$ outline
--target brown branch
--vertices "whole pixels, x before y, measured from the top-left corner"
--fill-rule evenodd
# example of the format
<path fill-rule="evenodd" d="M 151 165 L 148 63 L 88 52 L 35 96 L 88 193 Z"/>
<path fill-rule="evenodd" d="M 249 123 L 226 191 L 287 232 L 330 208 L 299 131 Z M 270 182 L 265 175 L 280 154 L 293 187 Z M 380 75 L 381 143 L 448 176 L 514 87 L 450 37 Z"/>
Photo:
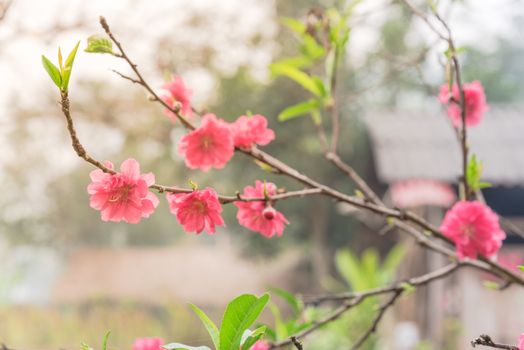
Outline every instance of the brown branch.
<path fill-rule="evenodd" d="M 290 339 L 297 350 L 303 350 L 303 346 L 301 342 L 297 340 L 297 338 L 293 336 L 291 337 L 290 338 Z"/>
<path fill-rule="evenodd" d="M 458 87 L 460 99 L 454 102 L 459 104 L 461 111 L 461 126 L 459 132 L 459 138 L 462 156 L 462 172 L 461 181 L 464 189 L 465 199 L 471 198 L 472 194 L 470 191 L 467 179 L 468 157 L 469 149 L 467 141 L 466 112 L 465 95 L 462 83 L 461 72 L 460 66 L 457 55 L 456 48 L 450 27 L 444 19 L 439 14 L 434 7 L 430 6 L 436 19 L 444 28 L 447 34 L 444 34 L 438 30 L 436 28 L 429 19 L 429 17 L 424 13 L 411 4 L 408 0 L 402 0 L 411 11 L 414 14 L 423 20 L 433 32 L 439 36 L 444 41 L 448 44 L 450 58 L 452 63 L 453 70 L 455 74 L 456 83 Z"/>
<path fill-rule="evenodd" d="M 375 333 L 381 320 L 388 309 L 391 308 L 398 299 L 402 294 L 404 290 L 400 290 L 395 292 L 387 302 L 381 306 L 371 325 L 361 337 L 354 344 L 351 349 L 355 350 L 359 349 L 372 334 Z"/>
<path fill-rule="evenodd" d="M 313 301 L 315 305 L 327 300 L 344 302 L 339 307 L 319 321 L 315 321 L 312 326 L 295 334 L 294 338 L 301 339 L 315 331 L 326 324 L 331 322 L 337 319 L 350 309 L 358 305 L 366 299 L 375 296 L 389 294 L 393 294 L 394 298 L 390 299 L 388 303 L 382 306 L 384 310 L 378 314 L 372 327 L 376 328 L 383 314 L 387 308 L 393 304 L 396 299 L 405 291 L 405 284 L 408 283 L 414 287 L 425 285 L 430 283 L 438 279 L 444 278 L 457 270 L 461 266 L 467 263 L 454 263 L 446 266 L 440 269 L 421 276 L 412 278 L 406 282 L 396 284 L 389 287 L 378 288 L 360 292 L 321 297 Z M 291 339 L 287 339 L 279 342 L 271 343 L 270 349 L 280 348 L 291 344 Z"/>
<path fill-rule="evenodd" d="M 399 281 L 390 286 L 371 289 L 361 292 L 354 292 L 326 295 L 309 299 L 305 298 L 304 303 L 310 305 L 318 305 L 327 302 L 351 300 L 363 296 L 374 296 L 396 292 L 404 290 L 407 284 L 413 287 L 418 287 L 426 285 L 436 280 L 444 278 L 454 273 L 462 267 L 468 266 L 469 262 L 456 262 L 443 267 L 420 276 L 410 278 L 403 281 Z"/>
<path fill-rule="evenodd" d="M 313 322 L 312 326 L 295 334 L 294 336 L 297 340 L 305 337 L 323 326 L 337 319 L 343 315 L 347 311 L 352 308 L 356 306 L 365 300 L 367 296 L 361 296 L 351 300 L 345 302 L 337 308 L 331 313 L 320 320 Z M 292 344 L 292 339 L 288 339 L 278 342 L 270 343 L 270 349 L 275 349 L 284 347 Z"/>
<path fill-rule="evenodd" d="M 9 0 L 2 3 L 0 3 L 0 21 L 4 20 L 9 10 L 13 3 L 13 0 Z"/>
<path fill-rule="evenodd" d="M 191 123 L 174 108 L 170 106 L 158 96 L 154 90 L 150 86 L 143 78 L 136 65 L 129 57 L 123 49 L 122 45 L 115 37 L 111 31 L 104 16 L 103 18 L 101 15 L 99 20 L 101 25 L 114 44 L 115 44 L 119 51 L 117 56 L 125 60 L 131 68 L 135 74 L 138 80 L 132 80 L 145 88 L 154 98 L 154 99 L 160 103 L 166 108 L 177 116 L 177 117 L 186 128 L 191 130 L 195 128 Z"/>
<path fill-rule="evenodd" d="M 370 203 L 366 200 L 347 195 L 312 179 L 279 160 L 255 147 L 249 149 L 236 148 L 236 151 L 247 155 L 270 166 L 278 172 L 294 179 L 312 189 L 312 193 L 306 194 L 321 194 L 361 209 L 365 209 L 376 214 L 396 219 L 394 225 L 409 233 L 416 238 L 419 243 L 429 248 L 446 255 L 453 260 L 457 259 L 456 254 L 445 250 L 432 242 L 413 227 L 405 222 L 411 222 L 423 229 L 428 231 L 433 236 L 450 244 L 454 243 L 441 233 L 439 229 L 414 213 L 387 208 L 382 202 Z M 121 45 L 111 32 L 105 19 L 101 17 L 100 22 L 111 39 L 119 49 L 120 55 L 131 67 L 143 87 L 153 95 L 154 99 L 174 113 L 184 122 L 183 117 L 159 98 L 145 81 L 138 70 L 137 65 L 133 63 L 124 51 Z M 484 257 L 479 257 L 484 264 L 477 262 L 476 267 L 518 284 L 524 285 L 523 278 Z M 354 172 L 353 179 L 363 187 L 370 197 L 373 192 L 357 174 Z M 170 191 L 168 187 L 157 186 L 156 189 L 160 191 Z M 299 191 L 287 197 L 306 195 Z M 224 198 L 225 202 L 235 201 L 232 196 Z M 190 129 L 195 128 L 190 124 L 183 124 Z"/>
<path fill-rule="evenodd" d="M 114 174 L 118 173 L 115 170 L 108 168 L 105 164 L 89 155 L 80 141 L 77 135 L 76 129 L 72 117 L 70 109 L 70 103 L 67 91 L 61 91 L 61 106 L 62 112 L 65 117 L 68 131 L 70 136 L 72 147 L 78 156 L 106 173 Z M 304 197 L 304 196 L 321 194 L 323 190 L 316 188 L 309 188 L 296 191 L 291 191 L 266 197 L 245 197 L 239 194 L 234 196 L 219 195 L 220 201 L 224 204 L 228 204 L 237 201 L 249 202 L 258 201 L 269 201 L 274 202 L 285 199 L 296 197 Z M 189 193 L 193 191 L 193 189 L 160 185 L 161 184 L 154 184 L 149 187 L 156 190 L 160 193 L 168 192 L 173 193 Z"/>
<path fill-rule="evenodd" d="M 339 110 L 337 100 L 336 92 L 337 84 L 337 77 L 339 54 L 339 52 L 335 44 L 333 53 L 334 55 L 334 61 L 333 70 L 331 73 L 330 89 L 332 101 L 328 108 L 331 115 L 332 125 L 332 134 L 330 152 L 336 154 L 339 136 L 340 128 L 340 121 Z"/>
<path fill-rule="evenodd" d="M 472 347 L 474 348 L 478 345 L 499 349 L 514 350 L 518 350 L 520 349 L 516 346 L 509 345 L 497 343 L 493 342 L 490 336 L 488 335 L 480 335 L 479 337 L 472 341 L 471 342 Z"/>

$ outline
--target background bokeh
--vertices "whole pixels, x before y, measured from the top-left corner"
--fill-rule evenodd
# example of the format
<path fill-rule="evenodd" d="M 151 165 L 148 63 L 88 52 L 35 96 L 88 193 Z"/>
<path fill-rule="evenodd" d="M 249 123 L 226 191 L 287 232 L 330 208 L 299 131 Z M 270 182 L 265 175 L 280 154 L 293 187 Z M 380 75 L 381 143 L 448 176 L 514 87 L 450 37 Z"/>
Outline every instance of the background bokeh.
<path fill-rule="evenodd" d="M 265 114 L 278 137 L 266 150 L 319 180 L 352 194 L 354 186 L 336 169 L 325 164 L 311 119 L 305 117 L 280 124 L 275 116 L 287 106 L 305 100 L 306 93 L 288 79 L 271 79 L 267 67 L 274 60 L 291 55 L 298 49 L 293 33 L 278 21 L 283 15 L 303 19 L 311 7 L 344 6 L 344 1 L 195 0 L 161 1 L 129 0 L 101 1 L 13 0 L 0 23 L 0 182 L 3 188 L 0 205 L 0 341 L 18 349 L 74 349 L 83 341 L 97 346 L 106 330 L 112 329 L 112 347 L 128 350 L 136 336 L 157 336 L 196 344 L 206 337 L 185 303 L 193 302 L 207 308 L 217 320 L 228 299 L 243 292 L 261 292 L 271 286 L 309 294 L 346 288 L 333 259 L 336 249 L 347 248 L 357 255 L 372 245 L 383 257 L 398 240 L 395 235 L 378 236 L 372 219 L 349 213 L 324 197 L 278 203 L 291 223 L 282 238 L 268 240 L 237 225 L 234 206 L 225 207 L 226 227 L 213 236 L 185 234 L 170 213 L 163 197 L 155 215 L 137 225 L 101 222 L 99 213 L 89 208 L 86 189 L 90 167 L 78 159 L 71 148 L 58 103 L 58 95 L 41 66 L 40 54 L 55 58 L 58 45 L 68 52 L 79 39 L 83 51 L 87 36 L 101 32 L 97 16 L 105 15 L 112 29 L 153 87 L 159 88 L 168 74 L 181 74 L 192 89 L 196 107 L 230 120 L 248 112 Z M 364 119 L 372 111 L 396 110 L 425 114 L 443 113 L 435 96 L 444 78 L 440 55 L 445 49 L 422 23 L 395 1 L 363 0 L 351 18 L 352 32 L 339 80 L 342 122 L 340 152 L 381 194 L 388 188 L 375 173 L 371 146 Z M 288 189 L 299 189 L 295 183 L 261 171 L 251 160 L 238 154 L 224 170 L 204 173 L 187 169 L 174 146 L 185 131 L 170 121 L 160 107 L 149 101 L 144 91 L 115 75 L 111 68 L 127 73 L 130 69 L 115 57 L 78 53 L 70 86 L 72 107 L 81 141 L 95 158 L 118 163 L 131 156 L 139 160 L 144 170 L 155 172 L 159 183 L 185 185 L 189 178 L 203 186 L 211 185 L 222 193 L 232 193 L 262 177 Z M 517 0 L 446 1 L 442 6 L 459 42 L 466 49 L 462 56 L 465 81 L 481 80 L 490 105 L 519 105 L 524 97 L 524 45 L 521 39 L 524 28 L 524 6 Z M 464 335 L 460 320 L 451 316 L 438 325 L 442 332 L 416 331 L 418 349 L 459 349 L 454 341 Z M 354 317 L 327 331 L 326 339 L 341 337 Z M 323 348 L 321 340 L 312 343 L 311 348 Z M 417 302 L 429 304 L 423 295 Z M 369 348 L 391 349 L 375 344 Z"/>

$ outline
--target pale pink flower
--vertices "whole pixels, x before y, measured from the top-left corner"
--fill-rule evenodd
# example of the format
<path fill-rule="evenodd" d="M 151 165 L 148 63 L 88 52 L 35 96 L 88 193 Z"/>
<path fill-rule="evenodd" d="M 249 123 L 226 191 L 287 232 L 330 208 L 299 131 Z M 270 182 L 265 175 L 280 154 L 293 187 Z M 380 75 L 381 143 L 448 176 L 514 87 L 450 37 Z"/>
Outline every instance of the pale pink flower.
<path fill-rule="evenodd" d="M 241 116 L 231 125 L 232 127 L 234 138 L 234 143 L 236 147 L 249 148 L 254 144 L 261 145 L 267 145 L 275 138 L 275 134 L 273 130 L 267 128 L 267 119 L 263 116 L 258 114 L 250 117 L 245 116 Z"/>
<path fill-rule="evenodd" d="M 219 201 L 218 196 L 215 190 L 211 188 L 207 188 L 203 190 L 195 190 L 189 193 L 167 193 L 167 199 L 170 205 L 170 209 L 186 232 L 193 232 L 200 233 L 205 229 L 210 234 L 215 233 L 215 225 L 220 226 L 224 226 L 224 222 L 221 215 L 222 207 Z"/>
<path fill-rule="evenodd" d="M 228 124 L 221 119 L 217 119 L 214 114 L 207 114 L 203 116 L 201 126 L 187 134 L 178 143 L 179 151 L 185 158 L 185 162 L 188 167 L 192 169 L 199 169 L 206 171 L 213 167 L 219 169 L 224 167 L 229 160 L 233 157 L 234 151 L 233 135 Z"/>
<path fill-rule="evenodd" d="M 524 350 L 524 333 L 523 333 L 519 336 L 518 345 L 519 350 Z"/>
<path fill-rule="evenodd" d="M 269 350 L 269 345 L 266 341 L 262 340 L 258 340 L 255 344 L 250 347 L 250 350 Z"/>
<path fill-rule="evenodd" d="M 140 174 L 140 167 L 138 162 L 134 159 L 128 159 L 121 164 L 120 173 L 113 174 L 105 173 L 99 169 L 95 170 L 90 173 L 91 182 L 87 189 L 90 199 L 90 206 L 95 209 L 101 211 L 101 219 L 104 221 L 123 221 L 134 224 L 140 222 L 141 218 L 150 216 L 159 203 L 158 199 L 153 193 L 149 191 L 149 186 L 153 185 L 155 181 L 155 177 L 152 173 Z M 108 168 L 113 169 L 113 164 L 109 162 L 104 163 Z"/>
<path fill-rule="evenodd" d="M 191 103 L 192 91 L 185 86 L 183 79 L 179 76 L 174 76 L 171 81 L 166 83 L 161 87 L 166 91 L 161 97 L 164 102 L 169 106 L 174 108 L 177 102 L 181 104 L 180 112 L 183 116 L 188 117 L 192 117 L 192 110 Z M 174 122 L 178 120 L 176 114 L 166 109 L 165 112 Z"/>
<path fill-rule="evenodd" d="M 440 228 L 444 235 L 452 240 L 456 244 L 457 254 L 460 259 L 469 258 L 475 259 L 478 254 L 487 257 L 492 257 L 497 253 L 506 237 L 505 232 L 500 228 L 498 216 L 488 207 L 484 204 L 478 201 L 460 201 L 455 204 L 446 214 Z"/>
<path fill-rule="evenodd" d="M 134 343 L 133 348 L 133 350 L 164 350 L 160 347 L 164 344 L 164 340 L 162 338 L 150 337 L 144 337 L 142 338 L 137 338 Z"/>
<path fill-rule="evenodd" d="M 477 81 L 463 84 L 463 88 L 465 96 L 466 114 L 466 127 L 474 126 L 479 124 L 488 108 L 484 91 L 481 82 Z M 454 127 L 458 128 L 462 125 L 461 114 L 461 109 L 459 105 L 460 97 L 459 89 L 457 84 L 454 84 L 452 88 L 452 94 L 450 95 L 448 84 L 441 86 L 438 99 L 441 103 L 448 106 L 447 113 Z M 452 96 L 453 101 L 449 100 Z"/>
<path fill-rule="evenodd" d="M 264 201 L 245 202 L 237 201 L 234 203 L 238 208 L 237 219 L 241 225 L 249 229 L 260 233 L 269 238 L 276 234 L 281 236 L 288 221 L 283 214 L 271 207 L 267 207 Z M 276 195 L 276 186 L 272 183 L 265 183 L 257 180 L 255 186 L 256 187 L 250 186 L 245 187 L 242 196 L 249 198 L 260 198 L 264 197 L 264 185 L 268 196 Z"/>

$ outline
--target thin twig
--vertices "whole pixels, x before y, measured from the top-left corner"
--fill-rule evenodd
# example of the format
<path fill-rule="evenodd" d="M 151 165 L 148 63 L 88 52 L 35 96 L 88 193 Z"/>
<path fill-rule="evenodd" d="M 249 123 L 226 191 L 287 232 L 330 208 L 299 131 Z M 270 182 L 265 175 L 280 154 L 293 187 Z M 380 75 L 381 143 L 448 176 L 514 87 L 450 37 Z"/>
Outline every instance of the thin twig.
<path fill-rule="evenodd" d="M 509 345 L 497 343 L 493 342 L 490 336 L 488 335 L 480 335 L 479 337 L 472 341 L 471 342 L 472 347 L 474 348 L 478 345 L 499 349 L 514 350 L 518 350 L 520 349 L 516 346 Z"/>
<path fill-rule="evenodd" d="M 371 289 L 361 292 L 354 292 L 325 295 L 309 299 L 305 298 L 304 303 L 310 305 L 314 305 L 316 306 L 326 302 L 350 300 L 363 296 L 374 296 L 383 294 L 387 294 L 405 289 L 407 285 L 414 287 L 424 286 L 436 280 L 444 278 L 452 274 L 462 267 L 468 266 L 468 262 L 457 262 L 445 266 L 439 269 L 430 272 L 423 275 L 397 282 L 390 286 Z"/>
<path fill-rule="evenodd" d="M 261 162 L 270 166 L 279 173 L 290 177 L 312 189 L 315 194 L 321 194 L 332 198 L 338 201 L 347 203 L 355 207 L 367 210 L 380 215 L 390 217 L 394 219 L 394 225 L 416 237 L 418 242 L 429 248 L 446 255 L 450 258 L 456 260 L 457 258 L 455 254 L 445 251 L 440 247 L 432 242 L 427 238 L 421 238 L 425 235 L 419 232 L 413 227 L 405 223 L 412 222 L 424 230 L 426 230 L 433 236 L 449 244 L 453 244 L 450 239 L 443 235 L 439 229 L 421 217 L 412 212 L 406 212 L 386 207 L 381 201 L 370 203 L 366 200 L 347 195 L 312 179 L 286 164 L 261 150 L 256 147 L 249 149 L 236 148 L 236 151 L 247 155 Z M 104 29 L 111 39 L 119 49 L 122 57 L 131 67 L 143 87 L 153 95 L 158 102 L 175 113 L 177 112 L 158 97 L 145 81 L 135 65 L 127 55 L 120 44 L 112 34 L 105 19 L 102 16 L 100 21 Z M 476 267 L 496 275 L 506 280 L 522 285 L 524 285 L 524 279 L 516 274 L 484 257 L 479 257 L 484 264 L 477 262 Z M 296 196 L 304 195 L 306 194 L 298 192 L 292 196 Z M 367 186 L 366 192 L 372 193 L 372 190 Z M 230 197 L 225 199 L 226 202 L 234 200 Z M 184 120 L 180 114 L 178 114 L 180 121 Z M 157 188 L 160 191 L 169 189 L 166 188 Z M 194 128 L 190 123 L 189 130 Z M 358 179 L 355 175 L 353 179 Z"/>
<path fill-rule="evenodd" d="M 313 323 L 313 325 L 302 331 L 294 334 L 294 338 L 301 339 L 328 323 L 337 319 L 350 309 L 358 305 L 366 299 L 374 296 L 391 294 L 400 296 L 405 290 L 407 282 L 414 287 L 425 285 L 442 278 L 448 276 L 457 270 L 461 266 L 467 263 L 454 263 L 446 266 L 438 270 L 411 279 L 406 282 L 397 284 L 393 286 L 373 289 L 359 292 L 342 295 L 326 296 L 314 300 L 315 305 L 319 304 L 324 301 L 329 300 L 341 301 L 344 303 L 322 319 Z M 286 346 L 291 344 L 291 339 L 282 341 L 271 344 L 270 349 L 274 349 Z"/>
<path fill-rule="evenodd" d="M 291 337 L 290 338 L 290 339 L 297 350 L 303 350 L 303 346 L 301 342 L 297 340 L 297 338 L 293 336 Z"/>
<path fill-rule="evenodd" d="M 114 44 L 115 44 L 119 51 L 119 56 L 127 62 L 135 74 L 138 80 L 131 80 L 137 83 L 144 87 L 154 98 L 154 99 L 160 103 L 166 108 L 177 116 L 177 117 L 185 127 L 191 130 L 195 128 L 190 122 L 175 109 L 162 100 L 144 79 L 138 69 L 136 64 L 131 60 L 124 50 L 121 44 L 115 37 L 111 31 L 107 22 L 104 17 L 100 16 L 99 20 L 101 25 Z"/>
<path fill-rule="evenodd" d="M 375 333 L 381 320 L 388 309 L 392 307 L 396 301 L 402 294 L 404 290 L 400 290 L 395 292 L 387 302 L 381 306 L 375 318 L 370 326 L 366 331 L 354 344 L 351 349 L 355 350 L 359 349 L 372 334 Z"/>

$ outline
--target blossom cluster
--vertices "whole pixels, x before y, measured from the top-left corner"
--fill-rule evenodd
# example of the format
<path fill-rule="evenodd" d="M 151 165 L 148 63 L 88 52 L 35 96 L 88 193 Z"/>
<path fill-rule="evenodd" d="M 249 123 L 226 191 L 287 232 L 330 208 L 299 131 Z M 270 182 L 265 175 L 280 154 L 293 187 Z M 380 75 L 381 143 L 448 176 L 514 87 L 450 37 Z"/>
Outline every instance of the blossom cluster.
<path fill-rule="evenodd" d="M 233 123 L 228 123 L 212 114 L 207 114 L 202 117 L 200 126 L 191 131 L 180 140 L 178 147 L 180 154 L 184 156 L 186 167 L 205 171 L 223 168 L 234 155 L 235 148 L 249 149 L 255 145 L 268 145 L 275 137 L 274 131 L 268 128 L 268 121 L 263 115 L 241 116 Z M 102 221 L 123 221 L 134 224 L 151 215 L 159 203 L 157 196 L 148 189 L 156 182 L 153 173 L 140 174 L 140 164 L 134 159 L 128 159 L 123 162 L 119 172 L 115 172 L 110 161 L 104 165 L 112 172 L 105 172 L 99 169 L 91 172 L 91 183 L 88 187 L 91 207 L 100 211 Z M 171 212 L 186 232 L 215 234 L 217 226 L 226 226 L 222 217 L 222 205 L 218 194 L 214 189 L 209 187 L 202 190 L 195 189 L 191 191 L 169 192 L 166 196 Z M 272 183 L 257 181 L 254 187 L 250 186 L 244 187 L 243 198 L 259 198 L 264 200 L 246 202 L 240 201 L 234 202 L 238 209 L 237 217 L 240 225 L 268 237 L 281 236 L 288 221 L 283 214 L 274 209 L 270 197 L 276 194 L 278 188 Z M 191 93 L 180 77 L 174 77 L 172 81 L 162 87 L 167 91 L 162 100 L 170 107 L 187 117 L 192 116 Z M 169 109 L 168 114 L 174 121 L 178 116 Z"/>

